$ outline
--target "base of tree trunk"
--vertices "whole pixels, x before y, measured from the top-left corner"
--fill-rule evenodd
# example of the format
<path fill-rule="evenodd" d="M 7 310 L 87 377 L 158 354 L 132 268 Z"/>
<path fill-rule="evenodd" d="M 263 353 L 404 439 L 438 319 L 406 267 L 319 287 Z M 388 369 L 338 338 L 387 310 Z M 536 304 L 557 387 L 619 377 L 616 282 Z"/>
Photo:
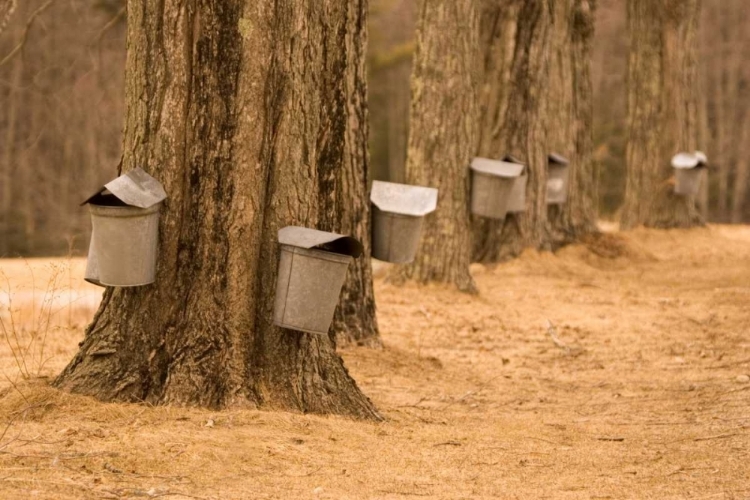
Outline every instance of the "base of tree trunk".
<path fill-rule="evenodd" d="M 621 216 L 621 228 L 626 230 L 641 226 L 660 229 L 674 229 L 678 228 L 685 229 L 705 226 L 705 221 L 692 198 L 676 195 L 673 191 L 673 185 L 665 183 L 655 195 L 647 211 L 638 210 L 642 207 L 629 207 L 627 200 Z"/>
<path fill-rule="evenodd" d="M 378 421 L 383 419 L 370 400 L 363 394 L 349 374 L 330 337 L 304 333 L 262 325 L 260 329 L 269 328 L 264 336 L 234 331 L 226 324 L 208 317 L 199 323 L 169 327 L 165 333 L 154 324 L 149 328 L 148 312 L 143 310 L 137 315 L 118 317 L 116 311 L 128 311 L 123 303 L 135 300 L 136 292 L 109 289 L 105 294 L 102 306 L 89 327 L 77 355 L 52 384 L 59 389 L 109 402 L 145 403 L 155 405 L 197 406 L 210 408 L 247 407 L 321 414 L 333 414 Z M 171 352 L 170 346 L 178 338 L 177 351 Z"/>
<path fill-rule="evenodd" d="M 548 217 L 551 227 L 551 243 L 553 251 L 568 245 L 582 241 L 585 237 L 599 235 L 600 231 L 594 222 L 588 218 L 582 217 L 572 217 L 569 211 L 558 205 L 550 205 L 548 213 Z"/>

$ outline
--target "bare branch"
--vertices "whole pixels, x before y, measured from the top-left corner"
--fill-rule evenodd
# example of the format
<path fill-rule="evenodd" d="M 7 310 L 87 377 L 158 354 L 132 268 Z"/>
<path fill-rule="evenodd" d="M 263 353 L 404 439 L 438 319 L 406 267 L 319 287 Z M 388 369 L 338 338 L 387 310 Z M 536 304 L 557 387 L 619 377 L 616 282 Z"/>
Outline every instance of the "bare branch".
<path fill-rule="evenodd" d="M 116 25 L 119 20 L 126 15 L 127 7 L 123 6 L 113 17 L 110 21 L 107 22 L 94 39 L 95 43 L 100 42 L 103 37 L 112 27 Z"/>
<path fill-rule="evenodd" d="M 20 42 L 15 46 L 13 50 L 0 61 L 0 67 L 1 67 L 11 60 L 19 53 L 25 44 L 32 26 L 36 18 L 48 8 L 56 0 L 48 0 L 34 11 L 28 19 Z M 14 3 L 17 0 L 10 0 Z"/>
<path fill-rule="evenodd" d="M 6 5 L 5 12 L 2 16 L 0 23 L 0 35 L 7 26 L 12 16 L 16 9 L 17 5 L 17 0 L 6 0 Z"/>

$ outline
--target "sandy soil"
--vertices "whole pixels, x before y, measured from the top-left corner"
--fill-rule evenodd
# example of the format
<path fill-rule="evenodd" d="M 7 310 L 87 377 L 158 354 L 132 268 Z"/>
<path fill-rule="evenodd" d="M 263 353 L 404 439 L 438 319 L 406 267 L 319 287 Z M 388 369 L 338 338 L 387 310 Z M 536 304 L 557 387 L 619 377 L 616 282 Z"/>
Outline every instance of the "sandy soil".
<path fill-rule="evenodd" d="M 387 418 L 384 423 L 365 423 L 339 418 L 244 410 L 215 411 L 106 404 L 49 390 L 46 378 L 66 364 L 81 337 L 81 326 L 73 319 L 92 314 L 91 304 L 56 313 L 47 342 L 48 362 L 28 371 L 43 378 L 22 379 L 6 344 L 0 347 L 0 368 L 4 374 L 0 411 L 0 498 L 189 498 L 222 499 L 265 498 L 379 498 L 750 499 L 750 227 L 718 227 L 688 231 L 639 231 L 604 236 L 550 255 L 530 252 L 515 261 L 490 268 L 477 265 L 472 268 L 482 294 L 469 297 L 443 287 L 395 286 L 378 277 L 376 288 L 384 349 L 349 348 L 342 353 L 350 370 Z M 21 272 L 9 286 L 25 285 Z M 7 272 L 19 263 L 3 262 L 0 268 Z"/>

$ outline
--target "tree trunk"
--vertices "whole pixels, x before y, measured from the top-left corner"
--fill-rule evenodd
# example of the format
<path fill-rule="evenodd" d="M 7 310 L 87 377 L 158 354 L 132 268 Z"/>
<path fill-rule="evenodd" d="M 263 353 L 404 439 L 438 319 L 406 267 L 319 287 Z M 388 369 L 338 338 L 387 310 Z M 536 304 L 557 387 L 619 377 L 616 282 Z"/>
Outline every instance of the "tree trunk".
<path fill-rule="evenodd" d="M 9 249 L 13 247 L 13 242 L 8 241 L 13 227 L 12 207 L 13 199 L 13 187 L 15 183 L 13 178 L 14 170 L 13 165 L 18 156 L 17 152 L 18 148 L 16 141 L 18 121 L 18 89 L 20 85 L 23 68 L 23 61 L 19 57 L 13 64 L 11 85 L 8 89 L 8 101 L 4 139 L 5 144 L 1 161 L 0 182 L 0 257 L 8 257 Z"/>
<path fill-rule="evenodd" d="M 550 65 L 548 141 L 551 150 L 564 155 L 570 160 L 568 197 L 565 204 L 549 206 L 549 217 L 553 233 L 553 241 L 556 246 L 571 243 L 586 235 L 597 231 L 596 223 L 597 211 L 596 179 L 593 157 L 593 91 L 591 73 L 591 44 L 594 32 L 596 0 L 557 0 L 554 24 L 554 54 Z"/>
<path fill-rule="evenodd" d="M 330 72 L 324 73 L 323 91 L 329 90 L 327 100 L 332 103 L 327 120 L 336 124 L 335 135 L 325 140 L 319 156 L 319 165 L 329 164 L 340 168 L 330 168 L 334 180 L 320 186 L 322 210 L 320 220 L 322 229 L 354 236 L 363 243 L 366 253 L 351 265 L 333 323 L 333 329 L 340 343 L 356 343 L 361 345 L 380 346 L 380 339 L 377 324 L 370 251 L 371 247 L 370 208 L 368 184 L 369 166 L 368 144 L 369 128 L 366 61 L 368 0 L 349 1 L 337 0 L 329 2 L 345 16 L 336 22 L 338 31 L 324 48 L 333 52 L 329 63 Z M 341 54 L 335 54 L 339 47 L 345 48 Z"/>
<path fill-rule="evenodd" d="M 548 114 L 547 86 L 549 79 L 549 55 L 552 20 L 554 12 L 553 0 L 530 2 L 519 0 L 485 0 L 482 5 L 481 39 L 482 61 L 481 123 L 478 155 L 495 158 L 510 154 L 525 159 L 529 173 L 526 212 L 522 214 L 508 214 L 504 221 L 474 218 L 473 258 L 482 262 L 495 262 L 517 256 L 525 248 L 549 249 L 550 237 L 546 201 L 547 165 L 547 146 L 546 133 Z"/>
<path fill-rule="evenodd" d="M 736 172 L 733 193 L 733 200 L 732 207 L 731 222 L 735 224 L 739 224 L 743 222 L 744 210 L 750 177 L 750 162 L 746 156 L 739 157 L 735 166 Z M 750 139 L 750 127 L 746 122 L 743 127 L 742 144 L 747 144 Z"/>
<path fill-rule="evenodd" d="M 421 241 L 416 260 L 398 271 L 402 277 L 424 283 L 432 281 L 450 283 L 467 292 L 475 292 L 476 288 L 469 271 L 471 244 L 469 205 L 469 165 L 475 150 L 478 132 L 476 108 L 477 78 L 475 60 L 478 43 L 478 14 L 474 0 L 420 0 L 417 16 L 417 47 L 413 65 L 412 84 L 412 99 L 406 173 L 406 183 L 439 188 L 438 209 L 424 221 Z"/>
<path fill-rule="evenodd" d="M 123 171 L 140 165 L 163 183 L 169 195 L 161 214 L 159 263 L 155 285 L 137 288 L 108 288 L 77 355 L 56 381 L 57 387 L 106 400 L 220 407 L 239 405 L 378 418 L 377 412 L 350 377 L 335 350 L 333 337 L 313 335 L 277 328 L 272 323 L 278 256 L 277 231 L 283 226 L 296 225 L 354 232 L 365 228 L 367 203 L 351 208 L 349 196 L 364 194 L 364 115 L 361 63 L 366 0 L 309 0 L 290 2 L 223 0 L 181 3 L 130 0 L 128 6 L 128 46 Z"/>
<path fill-rule="evenodd" d="M 673 176 L 670 157 L 680 151 L 695 151 L 698 129 L 696 86 L 696 48 L 699 0 L 628 0 L 628 21 L 630 37 L 628 96 L 628 117 L 629 139 L 627 149 L 627 173 L 626 191 L 621 223 L 625 229 L 641 225 L 664 228 L 677 227 L 689 227 L 702 224 L 702 218 L 697 210 L 694 198 L 674 195 Z"/>

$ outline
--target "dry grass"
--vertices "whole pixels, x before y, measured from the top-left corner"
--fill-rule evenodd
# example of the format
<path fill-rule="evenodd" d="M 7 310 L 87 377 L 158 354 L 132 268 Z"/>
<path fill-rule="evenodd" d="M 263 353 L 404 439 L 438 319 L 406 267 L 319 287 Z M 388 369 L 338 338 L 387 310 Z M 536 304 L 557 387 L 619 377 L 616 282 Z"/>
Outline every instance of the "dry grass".
<path fill-rule="evenodd" d="M 14 383 L 21 379 L 49 376 L 59 371 L 65 362 L 65 356 L 71 355 L 71 337 L 79 335 L 92 316 L 101 296 L 101 289 L 80 280 L 86 267 L 83 259 L 8 259 L 0 261 L 0 358 L 0 389 L 4 383 Z"/>
<path fill-rule="evenodd" d="M 51 390 L 44 380 L 32 379 L 6 389 L 0 399 L 0 498 L 340 498 L 536 498 L 750 499 L 750 385 L 743 376 L 750 373 L 750 227 L 714 227 L 690 231 L 641 231 L 606 236 L 552 255 L 529 252 L 518 260 L 492 268 L 476 265 L 473 270 L 482 293 L 472 298 L 442 287 L 392 286 L 378 279 L 376 291 L 385 350 L 349 349 L 342 352 L 352 373 L 388 418 L 383 424 L 363 423 L 339 418 L 241 410 L 214 412 L 192 409 L 105 404 Z M 55 338 L 55 356 L 47 366 L 60 368 L 73 353 L 82 330 L 66 328 Z M 13 369 L 6 351 L 0 349 L 3 370 Z"/>

